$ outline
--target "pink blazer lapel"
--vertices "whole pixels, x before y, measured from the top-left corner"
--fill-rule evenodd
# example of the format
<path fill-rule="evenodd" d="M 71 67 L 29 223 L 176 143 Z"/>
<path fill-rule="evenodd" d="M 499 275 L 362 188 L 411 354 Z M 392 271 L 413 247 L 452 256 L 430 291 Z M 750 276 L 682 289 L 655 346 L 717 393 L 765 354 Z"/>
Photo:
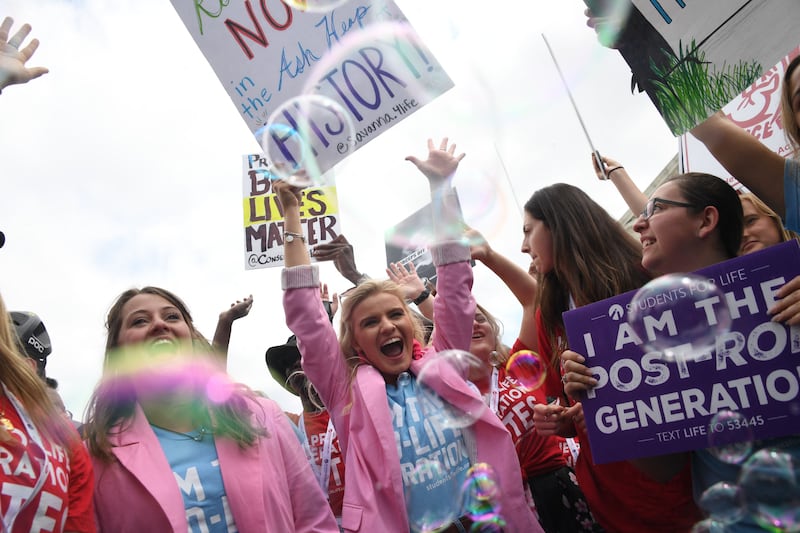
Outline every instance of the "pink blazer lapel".
<path fill-rule="evenodd" d="M 187 528 L 183 500 L 168 462 L 157 439 L 138 403 L 130 426 L 121 433 L 111 435 L 112 451 L 123 467 L 140 482 L 160 505 L 175 530 Z"/>
<path fill-rule="evenodd" d="M 229 504 L 236 519 L 236 524 L 239 531 L 269 531 L 265 510 L 270 506 L 264 499 L 264 488 L 270 486 L 269 476 L 285 475 L 277 472 L 272 465 L 276 458 L 262 457 L 262 448 L 266 439 L 262 439 L 259 445 L 242 448 L 232 439 L 215 439 L 220 468 Z M 283 485 L 276 481 L 273 485 Z"/>

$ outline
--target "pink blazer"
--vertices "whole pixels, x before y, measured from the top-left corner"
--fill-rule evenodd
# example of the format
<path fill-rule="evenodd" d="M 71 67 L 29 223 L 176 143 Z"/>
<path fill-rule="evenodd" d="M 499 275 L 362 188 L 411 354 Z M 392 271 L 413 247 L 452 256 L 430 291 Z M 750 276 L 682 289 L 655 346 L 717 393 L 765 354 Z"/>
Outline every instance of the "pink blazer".
<path fill-rule="evenodd" d="M 328 408 L 335 425 L 346 466 L 342 526 L 346 532 L 406 532 L 410 530 L 405 504 L 402 477 L 384 379 L 371 365 L 361 365 L 350 383 L 350 371 L 340 350 L 337 337 L 320 302 L 318 272 L 315 266 L 301 266 L 284 269 L 284 304 L 288 326 L 297 336 L 304 370 Z M 444 400 L 464 410 L 478 409 L 483 413 L 472 427 L 477 447 L 477 461 L 492 464 L 499 478 L 502 513 L 508 524 L 506 532 L 534 533 L 542 530 L 526 502 L 519 463 L 510 435 L 497 417 L 484 405 L 483 401 L 449 365 L 437 365 L 430 385 Z M 471 294 L 472 270 L 469 264 L 469 250 L 461 244 L 449 243 L 431 249 L 438 273 L 433 347 L 425 348 L 423 358 L 412 362 L 411 372 L 417 375 L 425 359 L 444 349 L 469 349 L 476 304 Z"/>
<path fill-rule="evenodd" d="M 268 436 L 259 439 L 258 444 L 243 450 L 234 441 L 224 438 L 215 439 L 223 481 L 230 509 L 239 532 L 338 532 L 337 524 L 310 468 L 300 444 L 285 415 L 272 400 L 260 399 L 254 409 L 259 420 L 267 428 Z M 113 454 L 118 461 L 109 464 L 94 458 L 95 485 L 94 500 L 98 531 L 117 533 L 187 531 L 188 527 L 182 496 L 159 442 L 138 404 L 130 428 L 111 436 Z"/>

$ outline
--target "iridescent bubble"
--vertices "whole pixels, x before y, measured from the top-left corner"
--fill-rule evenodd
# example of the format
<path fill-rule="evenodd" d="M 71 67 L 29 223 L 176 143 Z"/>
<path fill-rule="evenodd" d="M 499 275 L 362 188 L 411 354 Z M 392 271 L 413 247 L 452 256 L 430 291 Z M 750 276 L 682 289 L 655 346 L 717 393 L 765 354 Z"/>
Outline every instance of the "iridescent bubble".
<path fill-rule="evenodd" d="M 301 11 L 310 12 L 328 12 L 347 3 L 348 0 L 280 0 L 290 6 Z"/>
<path fill-rule="evenodd" d="M 465 428 L 471 426 L 484 412 L 488 407 L 477 391 L 472 402 L 460 409 L 444 401 L 436 392 L 436 383 L 440 382 L 454 371 L 459 379 L 466 379 L 472 381 L 479 381 L 488 377 L 490 370 L 478 357 L 468 352 L 457 350 L 444 350 L 428 358 L 417 376 L 420 400 L 423 412 L 432 424 L 451 429 Z"/>
<path fill-rule="evenodd" d="M 723 292 L 712 282 L 694 274 L 671 274 L 656 278 L 637 291 L 630 304 L 628 323 L 641 341 L 643 349 L 648 352 L 661 352 L 664 360 L 669 361 L 685 360 L 698 357 L 714 348 L 718 338 L 729 331 L 732 321 Z"/>
<path fill-rule="evenodd" d="M 726 529 L 724 525 L 710 518 L 708 518 L 694 524 L 691 530 L 691 533 L 724 533 Z"/>
<path fill-rule="evenodd" d="M 405 485 L 405 500 L 412 531 L 426 533 L 437 531 L 448 526 L 458 515 L 459 504 L 457 495 L 458 489 L 455 485 L 455 479 L 441 462 L 429 460 L 418 463 L 412 471 L 405 475 L 408 481 Z M 413 490 L 412 486 L 421 485 L 433 485 L 439 488 L 438 494 L 450 495 L 450 501 L 446 501 L 441 505 L 432 506 L 426 490 Z"/>
<path fill-rule="evenodd" d="M 547 366 L 538 353 L 528 350 L 520 350 L 510 356 L 506 364 L 506 370 L 507 374 L 519 383 L 520 387 L 526 390 L 533 390 L 538 388 L 544 383 L 547 373 Z"/>
<path fill-rule="evenodd" d="M 476 463 L 468 470 L 462 491 L 463 495 L 465 513 L 473 522 L 471 531 L 491 532 L 500 531 L 505 524 L 500 512 L 499 495 L 499 487 L 496 472 L 488 463 Z"/>
<path fill-rule="evenodd" d="M 753 447 L 753 419 L 745 416 L 738 412 L 727 410 L 721 410 L 714 415 L 708 424 L 709 440 L 709 452 L 723 462 L 734 464 L 739 464 L 749 456 Z"/>
<path fill-rule="evenodd" d="M 260 142 L 265 153 L 272 164 L 271 173 L 297 187 L 306 187 L 315 183 L 322 185 L 322 176 L 325 170 L 332 167 L 340 157 L 335 145 L 337 138 L 350 135 L 353 129 L 351 118 L 338 102 L 320 95 L 302 95 L 290 99 L 277 108 L 270 116 L 265 127 L 260 130 Z"/>
<path fill-rule="evenodd" d="M 739 487 L 726 482 L 718 482 L 704 491 L 698 503 L 703 510 L 705 510 L 711 519 L 723 525 L 735 523 L 741 519 L 744 515 L 744 509 Z"/>
<path fill-rule="evenodd" d="M 588 25 L 593 28 L 597 34 L 598 40 L 605 47 L 616 48 L 619 36 L 624 28 L 633 5 L 629 0 L 584 0 L 591 13 Z"/>
<path fill-rule="evenodd" d="M 754 453 L 742 466 L 739 481 L 739 486 L 748 512 L 759 525 L 770 531 L 800 531 L 800 487 L 797 476 L 797 467 L 791 454 L 787 452 L 774 449 L 761 449 Z"/>

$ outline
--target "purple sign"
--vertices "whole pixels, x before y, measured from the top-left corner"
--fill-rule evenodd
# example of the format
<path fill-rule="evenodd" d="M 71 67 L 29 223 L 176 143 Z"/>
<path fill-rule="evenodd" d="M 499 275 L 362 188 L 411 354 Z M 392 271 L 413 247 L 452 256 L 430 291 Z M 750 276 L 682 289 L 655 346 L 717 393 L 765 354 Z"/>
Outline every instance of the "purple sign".
<path fill-rule="evenodd" d="M 699 449 L 731 443 L 800 433 L 800 326 L 787 326 L 771 321 L 767 311 L 776 301 L 775 292 L 786 282 L 800 274 L 800 246 L 794 240 L 700 270 L 695 273 L 717 287 L 725 295 L 721 298 L 704 298 L 682 290 L 672 291 L 671 298 L 692 298 L 694 303 L 689 312 L 673 313 L 674 306 L 660 306 L 658 298 L 642 300 L 642 307 L 652 307 L 650 332 L 673 337 L 675 343 L 663 352 L 644 349 L 653 336 L 644 339 L 640 328 L 627 323 L 630 312 L 642 313 L 642 308 L 631 306 L 636 290 L 567 312 L 563 316 L 571 349 L 583 355 L 600 384 L 582 401 L 593 458 L 596 464 Z M 730 313 L 733 325 L 715 335 L 712 347 L 695 347 L 683 332 L 704 324 L 713 329 L 721 309 Z"/>

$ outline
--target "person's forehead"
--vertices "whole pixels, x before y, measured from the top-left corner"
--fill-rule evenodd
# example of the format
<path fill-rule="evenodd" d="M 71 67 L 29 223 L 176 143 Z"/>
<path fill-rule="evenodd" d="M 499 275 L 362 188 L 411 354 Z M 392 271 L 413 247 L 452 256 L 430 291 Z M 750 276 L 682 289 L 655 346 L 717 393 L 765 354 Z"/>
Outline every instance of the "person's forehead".
<path fill-rule="evenodd" d="M 146 293 L 142 293 L 133 297 L 124 304 L 122 310 L 122 314 L 125 315 L 144 309 L 160 309 L 168 307 L 175 308 L 174 304 L 165 298 L 159 295 Z"/>

